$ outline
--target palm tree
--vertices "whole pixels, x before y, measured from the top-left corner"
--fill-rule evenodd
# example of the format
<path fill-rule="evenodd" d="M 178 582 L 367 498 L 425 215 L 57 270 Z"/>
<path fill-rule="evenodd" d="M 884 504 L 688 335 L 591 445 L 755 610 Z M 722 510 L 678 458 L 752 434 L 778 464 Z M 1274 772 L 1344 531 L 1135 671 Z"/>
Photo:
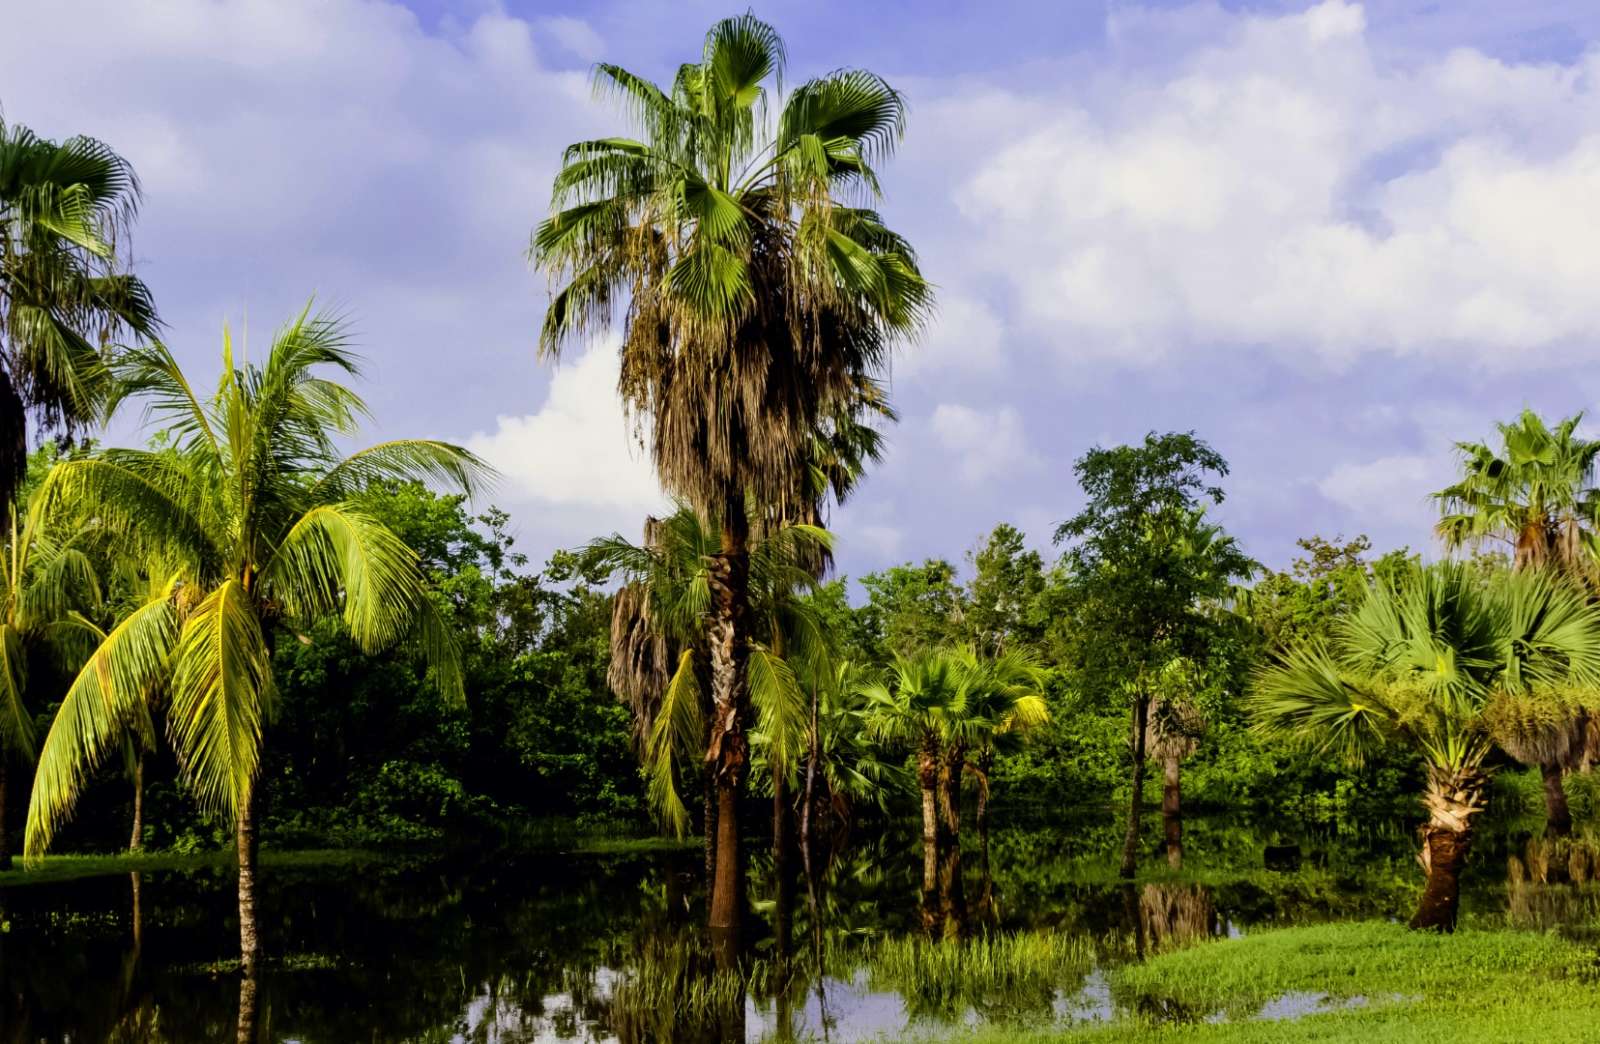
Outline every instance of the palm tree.
<path fill-rule="evenodd" d="M 973 725 L 965 737 L 973 756 L 968 768 L 976 778 L 978 787 L 975 821 L 983 848 L 987 848 L 990 787 L 993 765 L 998 754 L 1015 749 L 1032 730 L 1048 723 L 1050 715 L 1044 694 L 1045 669 L 1032 654 L 1021 650 L 1007 650 L 993 656 L 982 656 L 973 647 L 964 647 L 960 652 L 970 671 L 966 706 L 967 720 Z"/>
<path fill-rule="evenodd" d="M 1145 749 L 1163 768 L 1163 792 L 1162 809 L 1169 865 L 1178 870 L 1182 862 L 1181 763 L 1198 749 L 1200 738 L 1206 727 L 1205 717 L 1192 698 L 1201 685 L 1200 668 L 1188 657 L 1175 657 L 1159 674 L 1153 685 L 1154 692 L 1146 725 Z"/>
<path fill-rule="evenodd" d="M 1449 549 L 1500 542 L 1510 547 L 1515 569 L 1548 565 L 1591 583 L 1597 578 L 1596 550 L 1600 548 L 1600 492 L 1594 486 L 1596 460 L 1600 455 L 1600 441 L 1578 438 L 1582 412 L 1549 427 L 1537 414 L 1525 409 L 1515 423 L 1497 425 L 1501 445 L 1457 443 L 1463 473 L 1456 483 L 1432 495 L 1442 511 L 1438 531 Z M 1547 807 L 1547 830 L 1553 835 L 1570 835 L 1572 823 L 1563 781 L 1564 774 L 1586 760 L 1588 704 L 1575 704 L 1573 715 L 1508 717 L 1497 738 L 1502 748 L 1522 763 L 1540 767 Z"/>
<path fill-rule="evenodd" d="M 944 840 L 944 824 L 939 811 L 942 743 L 948 720 L 957 715 L 965 699 L 965 669 L 957 659 L 944 650 L 927 650 L 913 656 L 897 656 L 882 679 L 863 684 L 861 691 L 869 706 L 868 717 L 871 734 L 884 743 L 915 750 L 922 811 L 924 927 L 930 932 L 939 918 L 933 902 L 939 891 L 939 856 Z"/>
<path fill-rule="evenodd" d="M 1459 902 L 1459 877 L 1472 837 L 1473 819 L 1486 808 L 1492 717 L 1503 702 L 1533 700 L 1558 706 L 1600 679 L 1600 609 L 1566 578 L 1546 570 L 1526 570 L 1485 577 L 1456 562 L 1426 568 L 1416 567 L 1394 585 L 1374 588 L 1354 614 L 1339 625 L 1330 644 L 1290 649 L 1259 673 L 1249 702 L 1258 730 L 1267 737 L 1303 741 L 1322 751 L 1358 757 L 1381 743 L 1397 743 L 1414 751 L 1424 763 L 1428 780 L 1422 802 L 1428 813 L 1421 858 L 1428 879 L 1412 927 L 1453 931 Z"/>
<path fill-rule="evenodd" d="M 260 954 L 255 919 L 256 805 L 263 728 L 276 705 L 271 655 L 276 623 L 303 626 L 337 612 L 360 649 L 373 653 L 412 636 L 419 642 L 443 691 L 459 699 L 463 688 L 458 651 L 431 596 L 416 554 L 355 500 L 372 481 L 424 478 L 471 489 L 484 470 L 478 460 L 458 447 L 427 440 L 394 440 L 345 456 L 333 440 L 354 434 L 365 406 L 354 392 L 321 372 L 355 375 L 359 370 L 340 321 L 307 310 L 275 336 L 264 365 L 238 364 L 225 334 L 221 377 L 211 397 L 201 400 L 165 345 L 157 343 L 125 353 L 116 366 L 123 395 L 148 399 L 148 415 L 166 423 L 167 449 L 110 451 L 56 465 L 38 494 L 45 504 L 92 511 L 100 526 L 172 564 L 151 585 L 151 597 L 110 630 L 70 687 L 41 750 L 28 820 L 26 851 L 35 856 L 45 851 L 96 767 L 113 748 L 154 684 L 167 686 L 167 733 L 197 801 L 234 822 L 238 854 L 241 955 L 248 974 Z"/>
<path fill-rule="evenodd" d="M 37 750 L 34 723 L 28 704 L 30 660 L 46 642 L 67 649 L 77 614 L 92 609 L 99 599 L 99 585 L 94 565 L 78 532 L 61 533 L 36 506 L 24 515 L 15 501 L 6 508 L 8 523 L 0 556 L 0 869 L 9 869 L 12 859 L 6 822 L 9 769 L 18 762 L 31 763 Z"/>
<path fill-rule="evenodd" d="M 619 99 L 639 131 L 638 139 L 613 137 L 569 145 L 553 187 L 553 213 L 535 232 L 530 255 L 558 288 L 546 313 L 540 347 L 548 355 L 623 316 L 620 392 L 628 410 L 644 424 L 646 442 L 664 487 L 717 524 L 720 543 L 709 572 L 712 605 L 705 622 L 713 704 L 707 756 L 719 798 L 717 864 L 709 920 L 713 929 L 737 928 L 742 912 L 736 808 L 748 765 L 749 516 L 789 522 L 808 501 L 808 455 L 825 421 L 861 408 L 861 386 L 883 368 L 895 338 L 914 332 L 931 299 L 908 244 L 885 226 L 875 212 L 843 201 L 878 196 L 873 163 L 890 152 L 904 128 L 904 100 L 879 77 L 856 69 L 831 73 L 788 92 L 775 124 L 767 121 L 768 85 L 782 92 L 784 46 L 774 29 L 749 14 L 717 22 L 706 36 L 701 61 L 681 66 L 669 91 L 610 63 L 596 66 L 596 88 Z"/>
<path fill-rule="evenodd" d="M 0 515 L 14 501 L 27 463 L 28 420 L 71 438 L 79 426 L 96 421 L 112 390 L 102 346 L 124 335 L 150 336 L 158 326 L 154 308 L 145 284 L 127 273 L 127 235 L 137 211 L 140 190 L 132 167 L 105 144 L 83 136 L 55 143 L 0 118 Z"/>

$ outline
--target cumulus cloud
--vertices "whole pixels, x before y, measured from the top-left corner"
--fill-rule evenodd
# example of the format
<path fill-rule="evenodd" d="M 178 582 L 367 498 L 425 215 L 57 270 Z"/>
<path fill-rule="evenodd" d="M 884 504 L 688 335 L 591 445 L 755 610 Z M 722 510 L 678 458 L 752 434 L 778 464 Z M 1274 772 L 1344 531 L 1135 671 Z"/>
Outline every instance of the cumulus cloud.
<path fill-rule="evenodd" d="M 591 526 L 590 532 L 615 530 L 631 534 L 646 513 L 659 513 L 667 506 L 646 456 L 630 433 L 616 391 L 618 367 L 615 343 L 601 342 L 557 370 L 544 403 L 532 414 L 498 417 L 493 431 L 480 431 L 466 439 L 466 446 L 492 464 L 504 476 L 497 495 L 524 508 L 531 520 L 554 511 L 557 518 Z"/>
<path fill-rule="evenodd" d="M 1028 448 L 1020 412 L 1009 405 L 993 410 L 982 410 L 956 403 L 942 403 L 935 408 L 929 423 L 935 440 L 939 447 L 955 456 L 959 476 L 965 482 L 976 483 L 1010 475 L 1037 467 L 1038 459 Z"/>
<path fill-rule="evenodd" d="M 1317 484 L 1319 493 L 1356 517 L 1370 521 L 1378 520 L 1396 527 L 1424 533 L 1435 516 L 1436 510 L 1427 495 L 1449 483 L 1449 465 L 1439 455 L 1388 455 L 1365 463 L 1349 463 L 1338 466 Z"/>
<path fill-rule="evenodd" d="M 1578 66 L 1511 64 L 1465 50 L 1394 69 L 1374 52 L 1361 5 L 1329 0 L 1294 16 L 1221 18 L 1205 47 L 1186 37 L 1182 57 L 1118 78 L 1115 90 L 1064 98 L 1059 112 L 981 161 L 956 188 L 957 204 L 975 235 L 973 264 L 1009 282 L 1019 314 L 1034 330 L 1052 330 L 1068 352 L 1150 363 L 1184 347 L 1214 345 L 1255 346 L 1342 366 L 1373 350 L 1463 360 L 1491 367 L 1563 362 L 1600 329 L 1600 67 L 1600 51 Z M 1140 28 L 1159 27 L 1161 16 L 1145 15 Z"/>

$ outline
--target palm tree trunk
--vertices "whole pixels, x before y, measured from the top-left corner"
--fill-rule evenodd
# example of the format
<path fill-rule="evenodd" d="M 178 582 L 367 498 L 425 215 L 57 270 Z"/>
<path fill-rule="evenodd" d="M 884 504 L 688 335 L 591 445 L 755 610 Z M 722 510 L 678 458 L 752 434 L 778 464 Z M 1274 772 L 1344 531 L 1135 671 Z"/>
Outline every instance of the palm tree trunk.
<path fill-rule="evenodd" d="M 238 896 L 241 963 L 246 979 L 253 979 L 260 955 L 260 947 L 257 925 L 257 890 L 256 869 L 258 849 L 255 790 L 252 786 L 238 814 L 236 828 L 238 867 Z M 242 1036 L 244 991 L 241 986 L 241 1032 Z"/>
<path fill-rule="evenodd" d="M 129 848 L 131 852 L 141 852 L 144 830 L 143 813 L 145 752 L 139 748 L 135 754 L 133 770 L 133 822 Z"/>
<path fill-rule="evenodd" d="M 1459 908 L 1459 877 L 1465 863 L 1471 839 L 1472 818 L 1485 807 L 1485 777 L 1474 771 L 1456 772 L 1430 769 L 1427 795 L 1423 800 L 1431 816 L 1423 831 L 1424 845 L 1420 858 L 1427 875 L 1427 881 L 1416 912 L 1409 924 L 1412 929 L 1454 932 Z"/>
<path fill-rule="evenodd" d="M 942 904 L 946 935 L 957 936 L 964 932 L 967 914 L 960 860 L 960 784 L 965 761 L 965 746 L 957 743 L 947 747 L 941 779 L 941 811 L 943 823 L 943 842 L 944 848 L 941 871 Z"/>
<path fill-rule="evenodd" d="M 975 813 L 975 823 L 982 849 L 986 854 L 988 849 L 989 829 L 988 816 L 990 792 L 990 780 L 994 757 L 993 748 L 981 750 L 976 758 L 975 770 L 978 786 Z"/>
<path fill-rule="evenodd" d="M 12 855 L 7 827 L 8 793 L 8 766 L 4 750 L 0 748 L 0 871 L 12 869 Z"/>
<path fill-rule="evenodd" d="M 804 872 L 809 879 L 813 872 L 811 823 L 815 801 L 815 790 L 819 758 L 819 734 L 818 730 L 819 708 L 818 686 L 813 686 L 811 696 L 811 716 L 805 781 L 800 826 L 800 845 Z"/>
<path fill-rule="evenodd" d="M 1133 758 L 1130 803 L 1120 874 L 1123 878 L 1132 879 L 1136 872 L 1141 818 L 1143 809 L 1142 803 L 1145 767 L 1145 735 L 1148 721 L 1149 699 L 1141 692 L 1135 699 L 1132 715 L 1132 748 Z"/>
<path fill-rule="evenodd" d="M 1564 771 L 1561 766 L 1551 763 L 1540 764 L 1547 813 L 1546 835 L 1558 837 L 1570 836 L 1573 824 L 1564 787 Z"/>
<path fill-rule="evenodd" d="M 1169 754 L 1163 759 L 1163 800 L 1162 807 L 1167 856 L 1170 867 L 1176 871 L 1182 868 L 1182 835 L 1180 759 L 1176 754 Z"/>
<path fill-rule="evenodd" d="M 247 966 L 240 982 L 238 1013 L 236 1031 L 236 1044 L 257 1044 L 259 1037 L 259 1004 L 257 972 L 253 966 Z"/>
<path fill-rule="evenodd" d="M 938 853 L 940 830 L 937 802 L 938 772 L 938 741 L 930 734 L 924 740 L 919 754 L 918 775 L 922 801 L 923 837 L 923 869 L 922 890 L 924 930 L 931 932 L 937 921 Z"/>
<path fill-rule="evenodd" d="M 705 864 L 705 878 L 706 900 L 709 909 L 712 896 L 716 869 L 717 816 L 717 793 L 713 768 L 708 762 L 703 776 L 703 840 Z"/>
<path fill-rule="evenodd" d="M 722 522 L 721 552 L 709 562 L 708 577 L 713 599 L 708 642 L 712 669 L 712 722 L 707 760 L 713 767 L 718 799 L 717 847 L 708 924 L 715 930 L 736 933 L 742 921 L 741 856 L 737 810 L 748 763 L 748 742 L 743 728 L 748 712 L 746 665 L 748 657 L 748 525 L 742 493 L 728 496 Z"/>

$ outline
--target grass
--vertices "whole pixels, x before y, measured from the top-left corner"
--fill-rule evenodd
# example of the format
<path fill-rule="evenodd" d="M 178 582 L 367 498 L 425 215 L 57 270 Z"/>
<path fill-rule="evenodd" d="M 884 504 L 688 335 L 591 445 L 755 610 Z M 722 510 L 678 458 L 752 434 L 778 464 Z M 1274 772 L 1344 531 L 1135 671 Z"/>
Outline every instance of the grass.
<path fill-rule="evenodd" d="M 1101 1044 L 1149 1040 L 1238 1044 L 1309 1041 L 1346 1042 L 1404 1041 L 1467 1044 L 1540 1039 L 1565 1040 L 1593 1039 L 1598 955 L 1591 949 L 1553 935 L 1528 932 L 1467 930 L 1448 937 L 1411 932 L 1394 923 L 1360 922 L 1281 929 L 1165 954 L 1142 964 L 1121 966 L 1110 974 L 1113 995 L 1121 1010 L 1135 1012 L 1104 1028 L 1025 1033 L 998 1027 L 976 1035 L 983 1043 L 1065 1041 Z M 1254 1020 L 1264 1004 L 1287 995 L 1325 997 L 1334 1010 L 1285 1021 Z M 1360 1007 L 1340 1007 L 1358 997 Z M 1197 1021 L 1221 1015 L 1225 1022 Z"/>
<path fill-rule="evenodd" d="M 869 944 L 861 958 L 872 989 L 898 991 L 914 1014 L 958 1014 L 970 1007 L 995 1017 L 1048 1014 L 1055 991 L 1065 983 L 1081 980 L 1094 966 L 1096 953 L 1086 936 L 1043 931 L 974 938 L 961 941 L 930 941 L 917 937 L 886 938 Z"/>
<path fill-rule="evenodd" d="M 235 856 L 231 850 L 214 850 L 205 852 L 185 853 L 169 851 L 84 855 L 46 855 L 30 866 L 17 861 L 11 870 L 0 872 L 0 887 L 53 883 L 91 877 L 133 872 L 194 871 L 234 866 Z M 260 854 L 261 866 L 273 868 L 321 867 L 364 864 L 385 859 L 382 854 L 360 849 L 324 849 L 290 850 L 263 849 Z"/>

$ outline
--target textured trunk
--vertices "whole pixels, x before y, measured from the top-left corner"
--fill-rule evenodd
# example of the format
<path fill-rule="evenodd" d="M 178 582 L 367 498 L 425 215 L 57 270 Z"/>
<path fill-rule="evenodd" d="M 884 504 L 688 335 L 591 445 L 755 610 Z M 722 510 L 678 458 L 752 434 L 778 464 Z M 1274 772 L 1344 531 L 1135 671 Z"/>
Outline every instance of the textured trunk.
<path fill-rule="evenodd" d="M 253 786 L 239 811 L 236 829 L 238 868 L 238 898 L 241 966 L 244 970 L 246 980 L 253 980 L 260 956 L 260 946 L 257 927 L 257 892 L 256 867 L 258 848 L 256 821 L 256 798 Z M 244 988 L 241 986 L 241 1041 L 244 1022 Z M 252 984 L 251 995 L 253 1002 L 254 988 Z"/>
<path fill-rule="evenodd" d="M 923 875 L 922 883 L 923 921 L 925 930 L 931 932 L 937 921 L 937 901 L 940 831 L 937 802 L 938 774 L 938 752 L 936 739 L 929 737 L 924 740 L 919 756 L 918 773 L 922 801 Z"/>
<path fill-rule="evenodd" d="M 140 748 L 136 751 L 133 769 L 133 821 L 129 848 L 132 853 L 142 851 L 144 831 L 143 806 L 144 794 L 144 776 L 145 752 Z"/>
<path fill-rule="evenodd" d="M 138 872 L 130 872 L 131 898 L 131 924 L 133 948 L 136 955 L 142 947 L 142 875 Z"/>
<path fill-rule="evenodd" d="M 1409 923 L 1411 928 L 1453 933 L 1459 910 L 1459 875 L 1465 863 L 1471 832 L 1458 832 L 1445 828 L 1430 828 L 1425 833 L 1428 857 L 1428 874 L 1424 891 L 1415 914 Z"/>
<path fill-rule="evenodd" d="M 1430 769 L 1425 805 L 1429 812 L 1429 820 L 1422 831 L 1424 842 L 1419 858 L 1427 875 L 1427 881 L 1416 912 L 1409 924 L 1414 929 L 1453 932 L 1459 911 L 1459 875 L 1465 863 L 1471 839 L 1472 819 L 1485 808 L 1486 777 L 1474 771 L 1454 772 Z"/>
<path fill-rule="evenodd" d="M 994 753 L 992 749 L 984 749 L 975 757 L 974 772 L 977 782 L 977 791 L 975 813 L 975 823 L 981 846 L 987 852 L 989 826 L 988 821 L 991 773 L 994 760 Z"/>
<path fill-rule="evenodd" d="M 1132 879 L 1136 872 L 1139 841 L 1145 767 L 1145 740 L 1149 708 L 1148 699 L 1142 694 L 1135 699 L 1132 715 L 1132 750 L 1133 758 L 1130 803 L 1120 874 L 1123 878 Z"/>
<path fill-rule="evenodd" d="M 1572 833 L 1572 820 L 1564 787 L 1564 770 L 1557 764 L 1542 764 L 1540 768 L 1542 777 L 1547 814 L 1546 836 L 1567 837 Z"/>
<path fill-rule="evenodd" d="M 247 967 L 240 981 L 238 1016 L 236 1038 L 238 1044 L 255 1044 L 259 1039 L 259 1005 L 257 973 L 253 967 Z"/>
<path fill-rule="evenodd" d="M 737 935 L 742 919 L 743 897 L 740 887 L 741 850 L 736 812 L 748 764 L 748 742 L 744 729 L 748 708 L 746 666 L 748 655 L 748 523 L 741 495 L 729 496 L 722 521 L 721 552 L 710 561 L 708 573 L 712 597 L 712 612 L 709 628 L 713 710 L 707 759 L 713 768 L 718 796 L 717 850 L 709 919 L 710 928 Z"/>
<path fill-rule="evenodd" d="M 942 911 L 947 935 L 956 936 L 964 931 L 967 913 L 960 856 L 960 785 L 965 762 L 965 747 L 960 744 L 952 744 L 946 751 L 940 780 L 941 788 L 940 808 L 943 828 L 943 852 L 940 871 Z"/>
<path fill-rule="evenodd" d="M 7 828 L 8 794 L 8 768 L 4 750 L 0 748 L 0 870 L 9 870 L 12 866 L 12 858 L 9 835 Z"/>
<path fill-rule="evenodd" d="M 818 725 L 819 719 L 819 689 L 813 685 L 811 696 L 810 723 L 807 760 L 800 825 L 800 844 L 804 871 L 809 880 L 813 873 L 812 830 L 812 818 L 816 797 L 815 790 L 820 758 Z"/>
<path fill-rule="evenodd" d="M 1163 800 L 1162 807 L 1167 859 L 1170 867 L 1175 870 L 1183 868 L 1180 760 L 1176 755 L 1170 754 L 1163 758 Z"/>

